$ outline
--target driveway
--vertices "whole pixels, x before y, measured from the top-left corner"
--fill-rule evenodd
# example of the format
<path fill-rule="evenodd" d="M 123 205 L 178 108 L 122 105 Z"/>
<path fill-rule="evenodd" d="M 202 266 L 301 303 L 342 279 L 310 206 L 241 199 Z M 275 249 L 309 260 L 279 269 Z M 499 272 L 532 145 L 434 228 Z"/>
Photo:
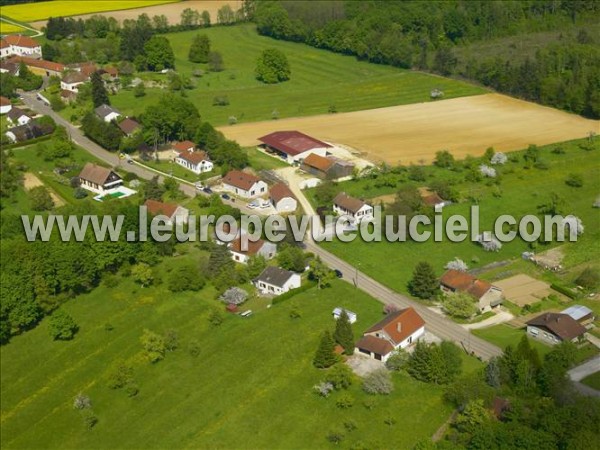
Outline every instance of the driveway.
<path fill-rule="evenodd" d="M 582 384 L 580 381 L 586 377 L 596 372 L 600 371 L 600 355 L 596 355 L 595 357 L 580 365 L 568 371 L 568 374 L 578 392 L 583 395 L 587 396 L 600 398 L 600 391 L 594 389 L 589 386 Z"/>
<path fill-rule="evenodd" d="M 288 186 L 302 207 L 306 215 L 313 216 L 317 215 L 317 213 L 300 188 L 300 183 L 306 179 L 305 177 L 298 173 L 298 169 L 295 167 L 290 166 L 290 167 L 283 168 L 275 170 L 276 174 L 288 182 Z"/>
<path fill-rule="evenodd" d="M 511 321 L 515 317 L 510 312 L 506 311 L 500 311 L 492 317 L 476 323 L 466 324 L 461 325 L 468 330 L 485 328 L 496 325 Z"/>

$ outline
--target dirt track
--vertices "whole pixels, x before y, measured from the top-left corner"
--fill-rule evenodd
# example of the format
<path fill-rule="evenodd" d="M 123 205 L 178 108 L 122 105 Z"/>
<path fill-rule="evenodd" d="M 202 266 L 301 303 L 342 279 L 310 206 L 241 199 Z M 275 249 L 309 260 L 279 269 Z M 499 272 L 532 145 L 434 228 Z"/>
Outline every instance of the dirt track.
<path fill-rule="evenodd" d="M 345 113 L 242 124 L 220 128 L 228 138 L 236 140 L 243 146 L 257 145 L 256 138 L 274 131 L 296 129 L 326 141 L 348 145 L 361 152 L 372 161 L 384 161 L 391 164 L 425 161 L 432 161 L 437 151 L 447 149 L 459 158 L 468 155 L 481 155 L 487 147 L 493 146 L 498 151 L 520 150 L 530 144 L 543 145 L 587 136 L 591 131 L 600 132 L 600 121 L 595 121 L 547 107 L 497 94 L 486 94 L 463 98 Z"/>
<path fill-rule="evenodd" d="M 151 17 L 155 15 L 164 15 L 168 18 L 169 24 L 179 24 L 181 13 L 184 9 L 189 8 L 201 12 L 207 10 L 210 14 L 212 23 L 216 23 L 217 17 L 217 12 L 224 4 L 229 4 L 235 12 L 242 4 L 241 0 L 202 0 L 196 1 L 192 0 L 175 3 L 125 10 L 85 14 L 72 17 L 76 19 L 80 18 L 85 19 L 97 14 L 113 17 L 120 22 L 126 19 L 136 19 L 139 15 L 145 13 Z M 46 25 L 46 20 L 33 22 L 30 25 L 38 29 Z"/>

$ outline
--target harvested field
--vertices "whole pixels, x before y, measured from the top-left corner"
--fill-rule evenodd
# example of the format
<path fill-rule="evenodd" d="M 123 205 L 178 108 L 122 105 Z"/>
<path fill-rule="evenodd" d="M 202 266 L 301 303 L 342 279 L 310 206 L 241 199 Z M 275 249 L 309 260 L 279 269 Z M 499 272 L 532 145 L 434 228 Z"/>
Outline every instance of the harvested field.
<path fill-rule="evenodd" d="M 552 291 L 549 284 L 523 274 L 521 274 L 493 283 L 503 290 L 506 299 L 512 303 L 520 307 L 538 302 L 544 297 L 548 296 Z"/>
<path fill-rule="evenodd" d="M 45 186 L 45 185 L 35 174 L 28 172 L 24 174 L 24 187 L 27 191 L 35 187 L 40 186 Z M 66 203 L 62 198 L 57 195 L 54 191 L 50 189 L 46 186 L 47 187 L 51 197 L 56 207 L 62 206 Z"/>
<path fill-rule="evenodd" d="M 600 122 L 499 94 L 487 94 L 440 101 L 344 113 L 241 124 L 219 128 L 228 138 L 236 140 L 244 147 L 258 144 L 256 138 L 274 131 L 296 129 L 324 140 L 353 147 L 372 161 L 384 161 L 390 164 L 406 163 L 433 160 L 437 151 L 448 150 L 458 158 L 483 154 L 486 148 L 492 146 L 498 151 L 509 151 L 522 149 L 530 144 L 544 145 L 584 137 L 591 132 L 600 132 Z"/>
<path fill-rule="evenodd" d="M 141 14 L 146 13 L 151 17 L 155 15 L 165 15 L 171 25 L 180 23 L 181 13 L 184 9 L 189 8 L 201 12 L 205 10 L 209 12 L 213 23 L 216 23 L 217 16 L 217 12 L 223 5 L 228 4 L 235 10 L 241 8 L 241 1 L 237 0 L 202 0 L 200 1 L 187 1 L 150 6 L 146 6 L 142 2 L 139 7 L 132 6 L 128 7 L 136 9 L 114 8 L 121 10 L 101 12 L 104 15 L 113 17 L 120 22 L 126 19 L 135 19 Z M 41 20 L 30 24 L 37 29 L 45 26 L 47 20 Z M 73 17 L 85 19 L 99 13 L 93 13 L 78 15 Z M 134 4 L 137 2 L 129 2 Z"/>

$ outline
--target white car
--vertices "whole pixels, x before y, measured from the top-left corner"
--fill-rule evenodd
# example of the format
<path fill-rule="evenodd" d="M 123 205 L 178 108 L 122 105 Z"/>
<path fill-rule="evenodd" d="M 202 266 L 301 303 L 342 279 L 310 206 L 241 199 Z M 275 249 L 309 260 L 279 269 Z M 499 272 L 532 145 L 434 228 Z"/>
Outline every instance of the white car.
<path fill-rule="evenodd" d="M 260 207 L 261 208 L 267 208 L 271 206 L 271 202 L 268 200 L 261 200 Z"/>
<path fill-rule="evenodd" d="M 257 204 L 250 202 L 252 203 L 248 203 L 247 206 L 248 208 L 253 209 L 257 208 Z"/>

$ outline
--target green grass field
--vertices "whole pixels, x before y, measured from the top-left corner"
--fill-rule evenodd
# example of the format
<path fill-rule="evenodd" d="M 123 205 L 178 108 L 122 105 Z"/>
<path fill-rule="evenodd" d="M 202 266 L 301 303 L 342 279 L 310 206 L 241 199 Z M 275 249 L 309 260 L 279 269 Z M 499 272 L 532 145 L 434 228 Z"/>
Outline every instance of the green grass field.
<path fill-rule="evenodd" d="M 229 116 L 235 116 L 240 123 L 272 119 L 275 110 L 280 118 L 324 114 L 334 105 L 339 112 L 360 110 L 404 104 L 429 101 L 430 90 L 436 87 L 444 90 L 446 99 L 484 93 L 485 89 L 470 84 L 416 72 L 358 61 L 354 57 L 341 55 L 296 43 L 280 41 L 258 35 L 253 24 L 245 24 L 229 27 L 216 27 L 205 30 L 167 34 L 176 56 L 176 71 L 189 77 L 194 69 L 201 69 L 206 72 L 200 79 L 193 78 L 197 85 L 195 89 L 186 91 L 188 98 L 196 104 L 203 118 L 217 125 L 227 124 Z M 293 73 L 289 81 L 275 85 L 266 85 L 256 80 L 254 72 L 257 57 L 265 48 L 277 48 L 287 55 Z M 208 72 L 205 64 L 193 64 L 188 61 L 187 57 L 192 37 L 199 33 L 204 33 L 210 37 L 212 50 L 220 52 L 223 57 L 225 70 L 217 73 Z M 147 96 L 135 99 L 132 90 L 125 90 L 111 98 L 111 102 L 127 115 L 137 115 L 161 93 L 161 89 L 146 89 Z M 228 96 L 229 106 L 212 106 L 214 96 Z M 167 76 L 152 74 L 152 78 L 162 77 L 166 80 Z"/>
<path fill-rule="evenodd" d="M 504 169 L 500 190 L 481 182 L 476 184 L 461 182 L 455 186 L 465 198 L 474 197 L 479 198 L 480 218 L 480 232 L 491 230 L 495 219 L 502 214 L 511 214 L 518 218 L 528 214 L 537 214 L 537 206 L 547 201 L 550 192 L 557 192 L 564 200 L 564 214 L 574 214 L 581 218 L 586 229 L 578 241 L 564 244 L 566 256 L 564 263 L 568 267 L 596 261 L 600 250 L 600 213 L 591 206 L 599 193 L 600 167 L 600 149 L 589 152 L 579 149 L 577 141 L 561 144 L 566 153 L 558 155 L 551 153 L 554 145 L 541 147 L 541 158 L 548 163 L 548 170 L 524 169 L 523 162 L 509 163 Z M 467 240 L 458 244 L 445 239 L 441 242 L 428 241 L 423 243 L 409 242 L 365 242 L 357 238 L 352 244 L 338 241 L 323 243 L 324 248 L 355 264 L 364 272 L 395 290 L 405 293 L 415 265 L 418 261 L 428 261 L 433 265 L 438 275 L 443 273 L 445 264 L 456 257 L 462 258 L 472 269 L 497 261 L 519 260 L 522 252 L 530 249 L 528 243 L 521 240 L 505 243 L 499 252 L 485 252 L 480 245 Z M 369 179 L 356 182 L 350 181 L 339 184 L 339 189 L 360 197 L 369 198 Z M 449 170 L 432 167 L 427 170 L 428 179 L 420 185 L 425 185 L 435 179 L 458 179 L 463 177 Z M 442 214 L 445 219 L 454 214 L 470 217 L 470 201 L 445 207 Z M 568 187 L 564 181 L 569 173 L 581 174 L 585 183 L 579 188 Z M 401 184 L 395 187 L 387 187 L 376 194 L 395 192 Z M 539 246 L 535 252 L 546 250 L 551 246 Z"/>
<path fill-rule="evenodd" d="M 27 4 L 19 4 L 4 6 L 2 8 L 2 15 L 15 20 L 23 22 L 30 22 L 37 21 L 59 16 L 70 16 L 84 14 L 128 9 L 132 9 L 158 5 L 175 1 L 176 0 L 129 0 L 125 1 L 89 0 L 75 2 L 68 0 L 58 0 L 36 3 L 35 5 Z"/>
<path fill-rule="evenodd" d="M 311 364 L 321 331 L 334 326 L 330 311 L 337 305 L 358 312 L 356 335 L 381 317 L 381 304 L 344 282 L 335 281 L 332 288 L 320 291 L 314 288 L 284 303 L 258 311 L 248 320 L 230 314 L 219 328 L 212 328 L 207 321 L 208 310 L 217 303 L 209 286 L 199 293 L 172 294 L 162 285 L 143 289 L 124 278 L 116 288 L 100 287 L 63 305 L 81 327 L 73 342 L 53 342 L 48 335 L 47 320 L 2 348 L 1 443 L 3 448 L 309 448 L 330 448 L 326 435 L 332 430 L 344 430 L 344 422 L 353 421 L 357 427 L 356 431 L 344 432 L 344 448 L 361 442 L 368 448 L 410 448 L 418 440 L 431 435 L 447 418 L 452 408 L 441 400 L 443 388 L 420 383 L 402 374 L 394 374 L 395 391 L 390 396 L 372 397 L 375 407 L 369 411 L 363 404 L 367 397 L 356 382 L 347 393 L 355 400 L 353 407 L 343 410 L 335 407 L 339 392 L 326 399 L 316 396 L 311 389 L 324 375 Z M 181 347 L 153 366 L 141 359 L 139 338 L 145 328 L 161 333 L 169 329 L 177 330 Z M 119 360 L 129 361 L 134 366 L 134 377 L 141 390 L 135 398 L 128 398 L 124 390 L 110 390 L 105 383 L 110 367 Z M 88 395 L 99 421 L 92 431 L 86 430 L 79 413 L 72 408 L 73 399 L 79 392 Z M 200 257 L 195 250 L 186 256 L 166 260 L 155 272 L 159 278 L 185 260 Z M 193 339 L 201 344 L 199 357 L 192 357 L 187 350 Z M 465 370 L 481 369 L 481 363 L 465 356 Z M 302 312 L 302 319 L 293 320 L 288 315 L 295 304 Z M 384 423 L 390 416 L 397 420 L 392 426 Z M 106 323 L 114 328 L 106 331 Z"/>
<path fill-rule="evenodd" d="M 600 371 L 598 371 L 588 376 L 581 380 L 582 383 L 595 389 L 600 391 Z"/>

